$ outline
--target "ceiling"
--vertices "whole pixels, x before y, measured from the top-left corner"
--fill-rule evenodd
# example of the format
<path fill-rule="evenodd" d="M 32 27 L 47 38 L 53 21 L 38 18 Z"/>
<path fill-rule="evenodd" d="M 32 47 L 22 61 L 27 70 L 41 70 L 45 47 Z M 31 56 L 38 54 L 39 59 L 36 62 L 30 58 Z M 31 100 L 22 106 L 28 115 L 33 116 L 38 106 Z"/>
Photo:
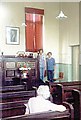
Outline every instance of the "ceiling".
<path fill-rule="evenodd" d="M 0 2 L 80 2 L 81 0 L 0 0 Z"/>

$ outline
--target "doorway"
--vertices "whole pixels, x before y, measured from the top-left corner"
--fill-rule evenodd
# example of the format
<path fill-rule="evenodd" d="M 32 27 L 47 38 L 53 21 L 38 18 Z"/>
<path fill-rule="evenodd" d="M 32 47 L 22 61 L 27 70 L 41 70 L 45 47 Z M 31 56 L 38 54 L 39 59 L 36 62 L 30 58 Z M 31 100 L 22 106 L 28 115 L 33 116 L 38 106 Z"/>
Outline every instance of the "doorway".
<path fill-rule="evenodd" d="M 79 53 L 80 46 L 79 45 L 70 46 L 72 47 L 72 81 L 79 81 L 79 58 L 80 60 L 79 55 L 80 51 Z"/>

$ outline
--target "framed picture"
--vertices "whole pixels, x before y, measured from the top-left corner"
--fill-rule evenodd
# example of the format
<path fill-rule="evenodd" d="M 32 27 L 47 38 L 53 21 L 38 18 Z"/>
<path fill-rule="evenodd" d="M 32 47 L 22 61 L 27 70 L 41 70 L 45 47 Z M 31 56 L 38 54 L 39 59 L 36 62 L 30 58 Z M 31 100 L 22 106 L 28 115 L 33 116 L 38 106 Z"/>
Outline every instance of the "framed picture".
<path fill-rule="evenodd" d="M 10 68 L 8 69 L 13 68 L 14 70 L 15 66 L 15 62 L 6 62 L 6 68 Z"/>
<path fill-rule="evenodd" d="M 18 45 L 19 43 L 19 37 L 20 39 L 19 35 L 19 31 L 20 33 L 19 27 L 11 27 L 7 26 L 6 29 L 6 42 L 7 44 Z"/>
<path fill-rule="evenodd" d="M 7 70 L 6 73 L 6 77 L 15 77 L 15 70 Z"/>

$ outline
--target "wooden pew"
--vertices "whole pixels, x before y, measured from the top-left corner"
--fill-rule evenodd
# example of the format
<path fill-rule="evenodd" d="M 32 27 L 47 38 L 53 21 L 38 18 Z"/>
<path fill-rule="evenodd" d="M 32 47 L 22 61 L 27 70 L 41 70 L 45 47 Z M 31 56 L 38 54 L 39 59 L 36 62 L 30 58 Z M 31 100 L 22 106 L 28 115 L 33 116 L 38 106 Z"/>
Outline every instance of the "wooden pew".
<path fill-rule="evenodd" d="M 6 117 L 11 116 L 24 114 L 25 110 L 24 101 L 28 101 L 29 99 L 29 98 L 37 96 L 36 95 L 36 90 L 33 90 L 29 91 L 23 91 L 9 92 L 0 93 L 0 114 L 2 111 L 2 117 Z"/>
<path fill-rule="evenodd" d="M 53 96 L 54 100 L 52 101 L 56 102 L 55 98 L 56 99 L 59 99 L 59 103 L 62 103 L 64 101 L 68 101 L 66 102 L 72 103 L 73 101 L 72 94 L 72 90 L 75 89 L 80 89 L 81 87 L 81 82 L 75 82 L 71 83 L 73 82 L 69 83 L 71 82 L 67 83 L 56 84 L 52 85 L 54 84 L 50 85 L 50 89 L 52 89 L 51 92 Z"/>
<path fill-rule="evenodd" d="M 59 82 L 49 83 L 50 86 L 57 86 L 55 85 L 60 84 L 66 87 L 71 86 L 71 87 L 74 86 L 80 86 L 81 88 L 81 81 L 77 81 L 69 82 L 61 82 L 63 81 Z"/>
<path fill-rule="evenodd" d="M 73 105 L 67 102 L 62 102 L 63 105 L 68 109 L 69 109 L 70 115 L 70 119 L 73 120 L 74 120 L 74 110 Z"/>
<path fill-rule="evenodd" d="M 27 100 L 31 97 L 37 96 L 36 95 L 36 91 L 34 90 L 30 90 L 32 91 L 22 91 L 12 92 L 0 93 L 0 98 L 1 102 L 4 102 L 2 103 L 7 102 L 18 101 L 23 100 Z"/>
<path fill-rule="evenodd" d="M 9 117 L 19 115 L 24 115 L 25 114 L 25 110 L 26 108 L 24 104 L 28 102 L 28 100 L 24 100 L 20 101 L 17 101 L 13 102 L 15 101 L 12 102 L 0 103 L 0 113 L 2 113 L 2 115 L 0 117 L 1 118 Z"/>
<path fill-rule="evenodd" d="M 62 91 L 62 95 L 63 101 L 66 101 L 70 103 L 73 103 L 73 99 L 72 92 L 73 89 L 80 89 L 81 88 L 81 84 L 76 85 L 78 84 L 76 84 L 74 85 L 64 86 L 60 85 L 62 88 L 61 87 Z"/>
<path fill-rule="evenodd" d="M 63 98 L 62 93 L 63 95 L 62 86 L 59 85 L 61 84 L 56 84 L 58 85 L 52 86 L 50 88 L 50 92 L 52 96 L 52 102 L 58 104 L 62 104 L 63 102 Z"/>
<path fill-rule="evenodd" d="M 23 91 L 27 89 L 26 88 L 25 85 L 16 85 L 12 86 L 4 86 L 0 87 L 0 93 L 13 92 L 19 91 Z"/>
<path fill-rule="evenodd" d="M 81 87 L 79 90 L 75 89 L 72 90 L 72 94 L 74 102 L 73 106 L 74 108 L 74 114 L 75 120 L 81 120 Z"/>
<path fill-rule="evenodd" d="M 65 102 L 62 104 L 65 105 L 67 107 L 66 111 L 62 112 L 57 112 L 59 111 L 54 112 L 52 111 L 39 113 L 24 115 L 17 116 L 11 117 L 7 117 L 3 119 L 6 120 L 74 120 L 74 110 L 71 104 L 69 104 Z"/>
<path fill-rule="evenodd" d="M 4 119 L 5 120 L 70 120 L 69 117 L 70 115 L 68 111 L 62 112 L 64 113 L 56 112 L 55 113 L 50 111 L 48 112 L 47 112 L 35 114 L 24 115 L 12 117 Z"/>
<path fill-rule="evenodd" d="M 81 120 L 81 84 L 77 84 L 71 85 L 73 84 L 66 86 L 65 84 L 65 86 L 61 84 L 57 84 L 54 88 L 53 90 L 57 90 L 55 91 L 53 91 L 52 95 L 53 97 L 53 94 L 55 94 L 55 97 L 58 99 L 53 98 L 53 102 L 62 103 L 60 102 L 66 101 L 72 104 L 74 108 L 74 116 L 75 120 Z M 54 92 L 58 93 L 56 95 Z M 59 95 L 60 93 L 61 97 Z"/>

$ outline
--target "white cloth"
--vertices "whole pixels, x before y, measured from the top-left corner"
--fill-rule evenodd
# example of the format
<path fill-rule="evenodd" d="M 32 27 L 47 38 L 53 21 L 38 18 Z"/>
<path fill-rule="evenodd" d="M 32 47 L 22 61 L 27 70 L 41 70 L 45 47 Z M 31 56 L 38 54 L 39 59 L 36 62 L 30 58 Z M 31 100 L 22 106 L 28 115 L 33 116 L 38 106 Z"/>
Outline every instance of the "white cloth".
<path fill-rule="evenodd" d="M 49 110 L 54 111 L 65 111 L 66 109 L 67 108 L 62 105 L 59 105 L 52 103 L 48 100 L 46 100 L 41 96 L 36 96 L 38 97 L 33 97 L 29 99 L 28 104 L 24 104 L 26 105 L 26 113 L 24 114 L 32 113 L 36 113 L 40 112 L 51 111 Z"/>

